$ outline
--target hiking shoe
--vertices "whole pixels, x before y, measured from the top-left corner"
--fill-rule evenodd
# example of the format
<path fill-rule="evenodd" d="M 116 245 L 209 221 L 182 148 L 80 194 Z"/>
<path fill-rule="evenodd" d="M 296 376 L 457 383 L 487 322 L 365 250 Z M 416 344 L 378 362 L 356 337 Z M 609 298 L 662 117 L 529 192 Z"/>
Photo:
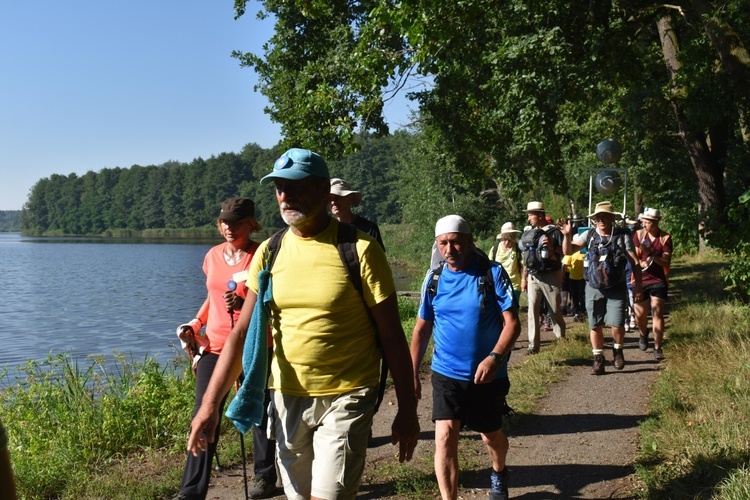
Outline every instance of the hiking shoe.
<path fill-rule="evenodd" d="M 490 500 L 506 500 L 509 498 L 508 489 L 508 471 L 507 466 L 500 472 L 493 470 L 491 473 L 491 488 L 489 496 Z"/>
<path fill-rule="evenodd" d="M 625 362 L 622 348 L 618 349 L 613 348 L 613 365 L 616 370 L 621 370 L 625 367 Z"/>
<path fill-rule="evenodd" d="M 198 500 L 204 497 L 202 495 L 194 494 L 192 494 L 194 495 L 182 493 L 178 493 L 178 494 L 174 496 L 171 500 Z"/>
<path fill-rule="evenodd" d="M 639 348 L 643 351 L 645 352 L 648 348 L 648 335 L 644 336 L 645 335 L 640 335 L 639 338 Z"/>
<path fill-rule="evenodd" d="M 264 477 L 256 476 L 253 480 L 252 484 L 248 490 L 248 496 L 255 499 L 266 498 L 272 497 L 276 489 L 276 485 Z"/>
<path fill-rule="evenodd" d="M 666 358 L 664 356 L 661 348 L 656 348 L 653 350 L 653 354 L 656 361 L 660 361 Z"/>
<path fill-rule="evenodd" d="M 598 354 L 594 356 L 594 360 L 592 370 L 592 375 L 603 375 L 605 371 L 605 358 L 603 354 Z"/>

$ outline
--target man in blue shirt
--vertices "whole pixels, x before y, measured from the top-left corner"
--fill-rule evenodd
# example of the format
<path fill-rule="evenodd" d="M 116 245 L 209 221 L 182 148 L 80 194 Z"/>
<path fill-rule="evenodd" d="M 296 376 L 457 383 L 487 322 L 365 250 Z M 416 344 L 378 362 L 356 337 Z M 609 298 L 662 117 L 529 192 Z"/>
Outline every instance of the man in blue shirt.
<path fill-rule="evenodd" d="M 490 500 L 508 499 L 507 472 L 505 461 L 509 445 L 507 437 L 502 429 L 502 414 L 508 389 L 507 359 L 520 332 L 518 305 L 514 300 L 512 284 L 506 272 L 498 263 L 492 262 L 475 248 L 469 224 L 458 215 L 450 215 L 438 220 L 435 231 L 437 249 L 442 257 L 440 267 L 428 272 L 423 285 L 419 316 L 413 332 L 411 351 L 417 397 L 421 399 L 420 364 L 425 354 L 430 337 L 434 335 L 434 350 L 432 358 L 433 412 L 432 418 L 435 423 L 435 471 L 443 499 L 456 499 L 458 490 L 458 450 L 459 432 L 464 425 L 480 433 L 493 463 Z"/>

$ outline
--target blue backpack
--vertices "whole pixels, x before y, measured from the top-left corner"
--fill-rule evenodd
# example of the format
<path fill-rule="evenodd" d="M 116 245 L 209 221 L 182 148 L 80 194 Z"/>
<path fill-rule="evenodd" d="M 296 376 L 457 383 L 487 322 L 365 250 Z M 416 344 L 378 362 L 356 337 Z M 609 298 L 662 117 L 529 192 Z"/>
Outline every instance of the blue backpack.
<path fill-rule="evenodd" d="M 613 233 L 609 239 L 605 240 L 595 229 L 591 229 L 588 235 L 586 245 L 587 250 L 584 262 L 584 276 L 589 286 L 601 290 L 607 290 L 618 286 L 625 282 L 626 276 L 626 265 L 628 261 L 626 253 L 624 239 L 630 235 L 619 228 L 613 228 Z"/>

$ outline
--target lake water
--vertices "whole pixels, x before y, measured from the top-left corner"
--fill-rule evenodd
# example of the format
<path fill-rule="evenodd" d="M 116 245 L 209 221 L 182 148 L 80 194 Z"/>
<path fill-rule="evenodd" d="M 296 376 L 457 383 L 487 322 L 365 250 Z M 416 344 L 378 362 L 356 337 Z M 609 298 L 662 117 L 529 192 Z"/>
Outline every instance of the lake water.
<path fill-rule="evenodd" d="M 115 350 L 142 361 L 146 355 L 155 357 L 161 362 L 172 360 L 181 350 L 175 334 L 176 326 L 192 319 L 206 295 L 205 278 L 201 269 L 203 258 L 212 243 L 151 243 L 79 238 L 31 238 L 12 233 L 0 233 L 0 370 L 13 368 L 30 360 L 43 360 L 51 353 L 72 353 L 76 359 L 92 354 L 110 354 Z M 398 289 L 412 281 L 396 272 Z"/>

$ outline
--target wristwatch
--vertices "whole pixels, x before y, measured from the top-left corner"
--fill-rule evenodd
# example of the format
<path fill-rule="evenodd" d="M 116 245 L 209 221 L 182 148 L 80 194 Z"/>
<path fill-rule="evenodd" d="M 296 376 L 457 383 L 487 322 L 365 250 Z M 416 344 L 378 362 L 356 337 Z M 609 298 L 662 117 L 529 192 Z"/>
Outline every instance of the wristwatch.
<path fill-rule="evenodd" d="M 504 355 L 493 352 L 490 352 L 489 355 L 492 358 L 495 365 L 500 365 L 503 361 L 505 357 Z"/>

